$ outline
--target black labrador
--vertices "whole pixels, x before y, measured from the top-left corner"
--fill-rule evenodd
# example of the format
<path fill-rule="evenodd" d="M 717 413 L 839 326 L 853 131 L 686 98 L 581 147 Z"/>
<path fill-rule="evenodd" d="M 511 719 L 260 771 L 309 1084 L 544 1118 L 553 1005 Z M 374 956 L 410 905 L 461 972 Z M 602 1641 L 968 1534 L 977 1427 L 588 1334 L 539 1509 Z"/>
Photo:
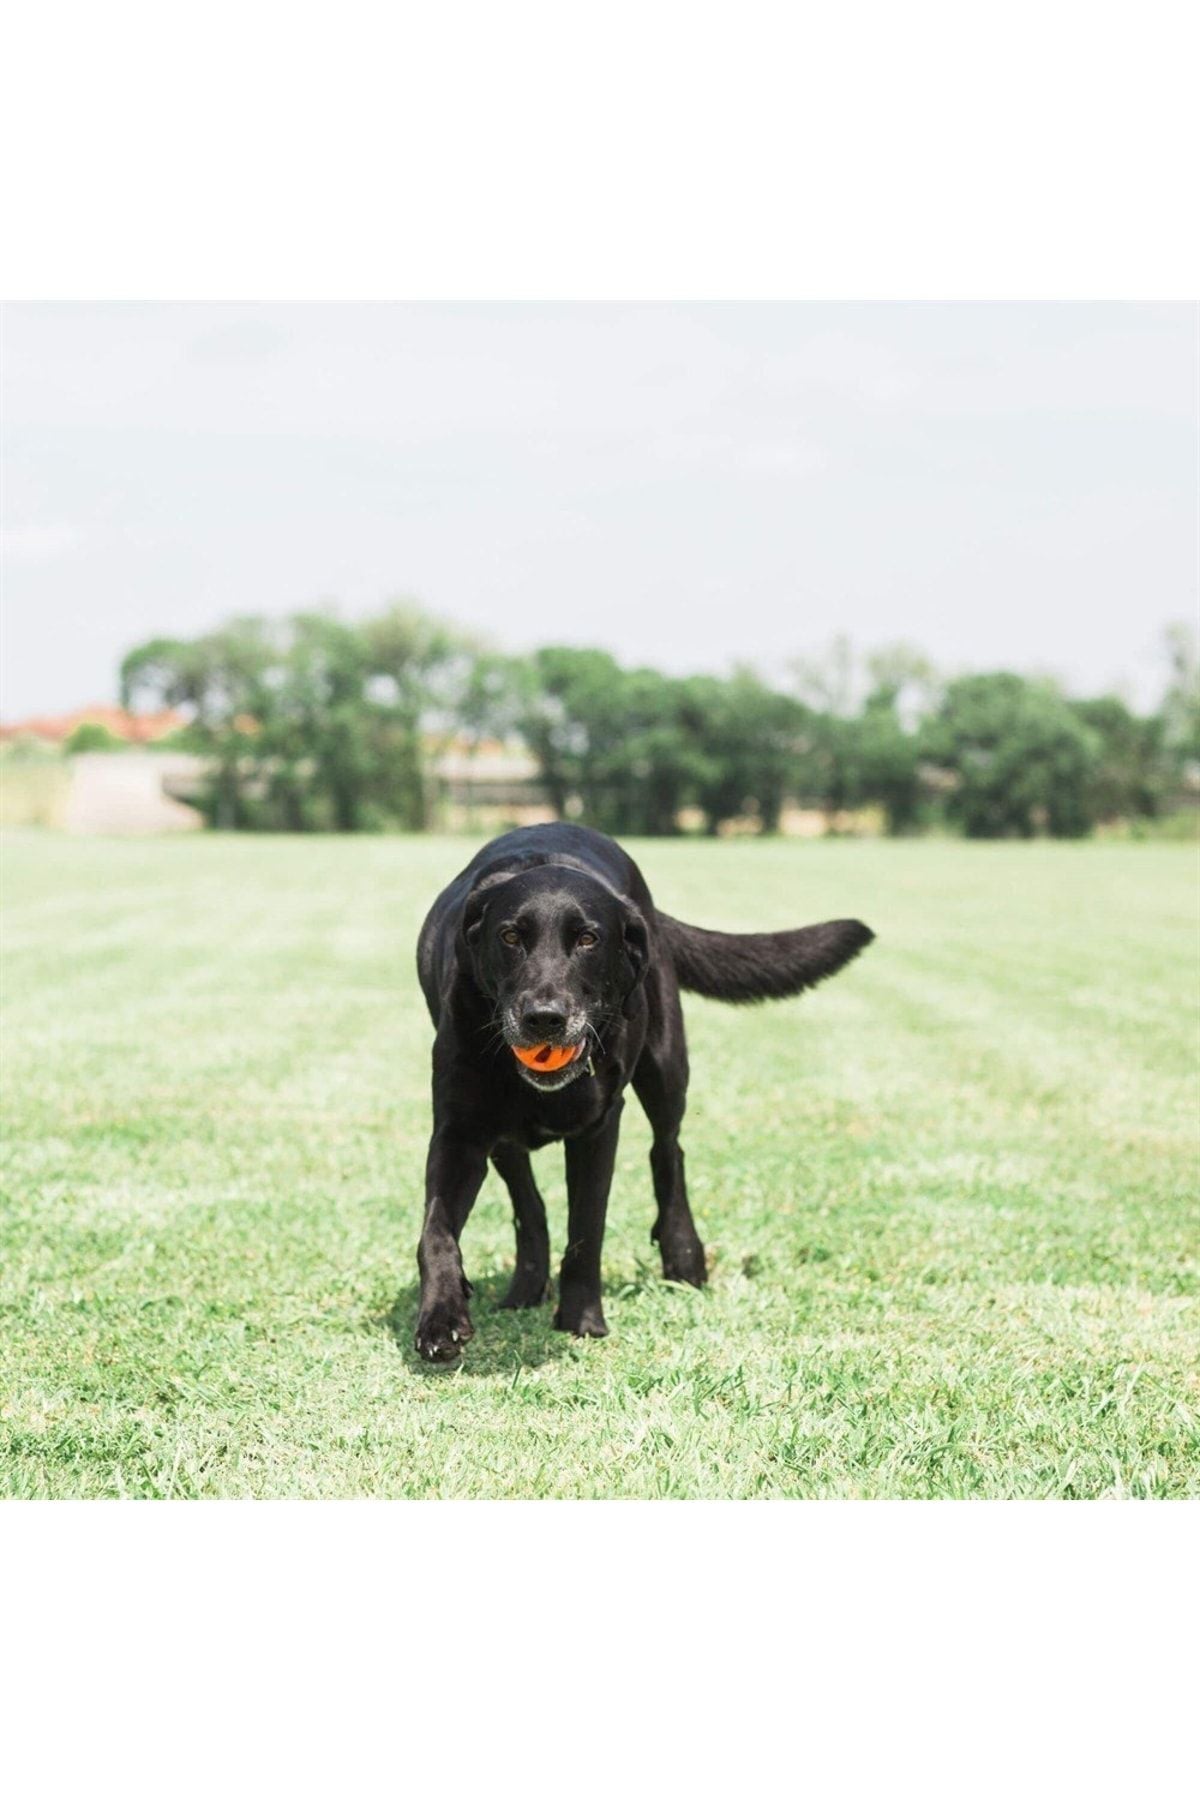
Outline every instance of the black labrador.
<path fill-rule="evenodd" d="M 429 1362 L 453 1362 L 473 1333 L 459 1240 L 490 1160 L 510 1190 L 516 1225 L 516 1270 L 503 1306 L 537 1306 L 549 1293 L 550 1253 L 545 1209 L 531 1171 L 530 1151 L 565 1139 L 569 1239 L 561 1267 L 556 1327 L 585 1337 L 607 1334 L 601 1301 L 601 1248 L 625 1089 L 631 1081 L 653 1129 L 651 1167 L 658 1214 L 651 1237 L 659 1244 L 665 1278 L 700 1286 L 706 1279 L 705 1253 L 689 1210 L 679 1132 L 686 1105 L 688 1062 L 679 988 L 720 1000 L 745 1002 L 792 995 L 835 973 L 871 941 L 874 933 L 857 920 L 840 920 L 783 932 L 731 935 L 686 925 L 657 910 L 639 869 L 615 841 L 595 831 L 564 823 L 515 830 L 486 845 L 435 901 L 417 944 L 419 976 L 436 1031 L 433 1053 L 433 1133 L 427 1161 L 425 1218 L 418 1251 L 421 1284 L 415 1348 Z"/>

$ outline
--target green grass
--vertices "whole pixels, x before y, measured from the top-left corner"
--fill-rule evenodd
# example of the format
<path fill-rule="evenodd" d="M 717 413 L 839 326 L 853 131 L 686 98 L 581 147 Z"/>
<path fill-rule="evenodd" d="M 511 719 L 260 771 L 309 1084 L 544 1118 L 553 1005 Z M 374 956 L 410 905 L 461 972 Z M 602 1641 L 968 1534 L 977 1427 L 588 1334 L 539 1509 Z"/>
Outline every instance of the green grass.
<path fill-rule="evenodd" d="M 1174 845 L 645 844 L 638 851 L 657 899 L 672 912 L 710 926 L 769 928 L 853 912 L 874 925 L 880 941 L 836 981 L 805 999 L 748 1012 L 688 1001 L 694 1077 L 685 1141 L 695 1211 L 714 1269 L 705 1293 L 663 1285 L 650 1244 L 649 1132 L 635 1102 L 628 1107 L 606 1245 L 607 1341 L 576 1343 L 552 1331 L 549 1314 L 497 1312 L 512 1254 L 506 1195 L 490 1176 L 464 1237 L 477 1335 L 457 1370 L 423 1370 L 410 1352 L 422 1170 L 428 1123 L 428 1027 L 412 969 L 413 940 L 427 902 L 473 847 L 453 840 L 204 838 L 125 844 L 28 835 L 4 843 L 4 1195 L 0 1229 L 0 1490 L 16 1496 L 1065 1496 L 1175 1496 L 1200 1493 L 1200 1304 L 1197 1299 L 1197 868 L 1194 850 Z M 560 1253 L 565 1209 L 560 1151 L 536 1159 Z"/>

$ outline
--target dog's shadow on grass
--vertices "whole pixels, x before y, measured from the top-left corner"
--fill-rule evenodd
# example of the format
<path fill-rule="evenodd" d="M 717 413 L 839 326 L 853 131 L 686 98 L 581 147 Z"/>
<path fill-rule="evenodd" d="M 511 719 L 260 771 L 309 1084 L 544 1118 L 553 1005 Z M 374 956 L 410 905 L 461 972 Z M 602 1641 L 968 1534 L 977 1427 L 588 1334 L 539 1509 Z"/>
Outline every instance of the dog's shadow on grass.
<path fill-rule="evenodd" d="M 492 1376 L 540 1365 L 562 1356 L 578 1341 L 552 1327 L 555 1300 L 551 1298 L 536 1308 L 509 1310 L 499 1305 L 511 1278 L 501 1273 L 475 1280 L 470 1306 L 475 1333 L 466 1345 L 463 1356 L 453 1364 L 432 1364 L 418 1357 L 413 1343 L 419 1298 L 419 1284 L 413 1283 L 400 1290 L 387 1314 L 377 1321 L 392 1337 L 409 1367 L 431 1378 L 453 1375 Z"/>

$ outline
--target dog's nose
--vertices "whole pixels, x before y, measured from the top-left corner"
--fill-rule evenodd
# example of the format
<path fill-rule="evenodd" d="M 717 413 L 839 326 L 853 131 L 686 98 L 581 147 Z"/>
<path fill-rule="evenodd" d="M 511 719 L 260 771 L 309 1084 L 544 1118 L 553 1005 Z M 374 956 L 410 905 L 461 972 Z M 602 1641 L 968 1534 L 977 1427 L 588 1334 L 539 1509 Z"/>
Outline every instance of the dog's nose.
<path fill-rule="evenodd" d="M 543 1043 L 561 1035 L 566 1025 L 566 1014 L 551 1008 L 529 1008 L 522 1013 L 522 1031 Z"/>

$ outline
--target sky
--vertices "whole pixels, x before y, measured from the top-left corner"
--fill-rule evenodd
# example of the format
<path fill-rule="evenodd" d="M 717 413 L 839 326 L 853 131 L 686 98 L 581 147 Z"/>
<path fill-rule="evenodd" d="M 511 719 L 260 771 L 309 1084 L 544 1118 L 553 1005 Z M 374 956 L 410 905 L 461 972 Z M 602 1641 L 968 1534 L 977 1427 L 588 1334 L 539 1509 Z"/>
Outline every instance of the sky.
<path fill-rule="evenodd" d="M 548 641 L 605 646 L 625 661 L 685 672 L 749 663 L 783 683 L 790 664 L 847 633 L 862 649 L 911 641 L 946 671 L 1003 667 L 1055 675 L 1075 694 L 1113 689 L 1150 706 L 1163 686 L 1163 627 L 1198 613 L 1198 313 L 1185 305 L 768 304 L 655 306 L 10 305 L 2 316 L 2 720 L 114 698 L 119 657 L 150 635 L 194 635 L 236 613 L 281 613 L 328 602 L 354 617 L 404 595 L 514 651 Z"/>

